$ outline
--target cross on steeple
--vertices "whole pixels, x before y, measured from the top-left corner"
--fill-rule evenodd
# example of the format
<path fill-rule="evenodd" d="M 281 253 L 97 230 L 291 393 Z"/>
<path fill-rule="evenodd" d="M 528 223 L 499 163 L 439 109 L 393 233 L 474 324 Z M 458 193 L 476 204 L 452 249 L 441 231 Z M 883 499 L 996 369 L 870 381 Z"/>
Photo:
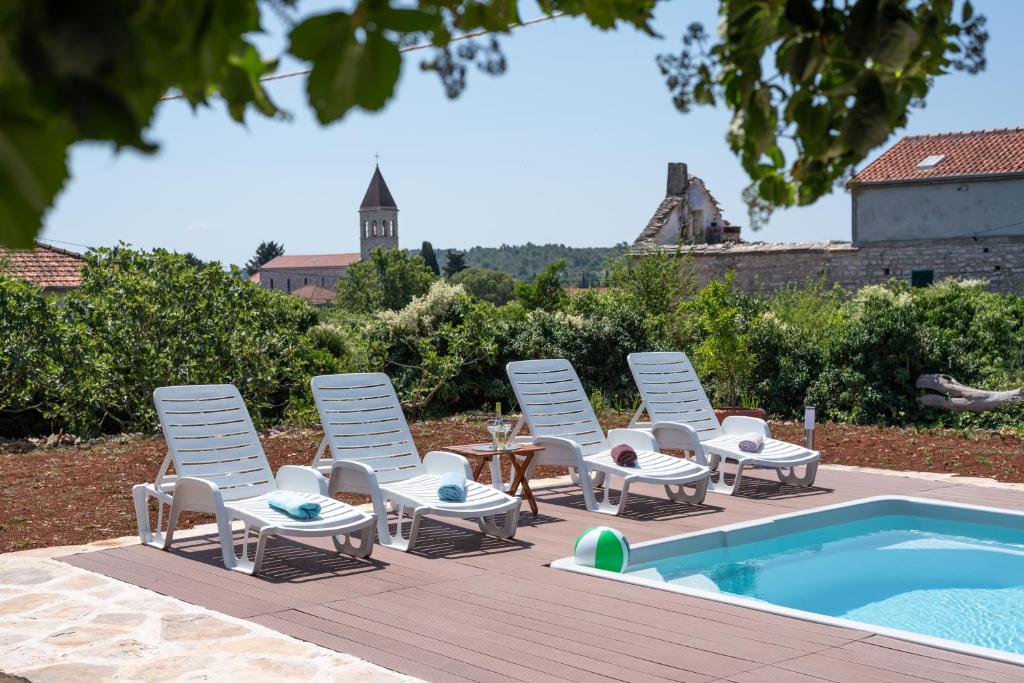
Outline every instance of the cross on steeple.
<path fill-rule="evenodd" d="M 380 157 L 378 153 L 375 153 L 374 158 L 375 156 L 375 166 L 379 167 L 379 159 Z"/>

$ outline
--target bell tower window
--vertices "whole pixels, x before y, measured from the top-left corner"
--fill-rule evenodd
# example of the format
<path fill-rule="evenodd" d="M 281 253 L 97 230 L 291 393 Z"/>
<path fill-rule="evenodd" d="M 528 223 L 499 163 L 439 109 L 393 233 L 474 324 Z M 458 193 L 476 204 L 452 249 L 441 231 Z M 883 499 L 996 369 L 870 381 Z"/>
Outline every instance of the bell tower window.
<path fill-rule="evenodd" d="M 369 238 L 370 234 L 369 221 L 367 220 L 365 221 L 364 222 L 364 236 Z"/>

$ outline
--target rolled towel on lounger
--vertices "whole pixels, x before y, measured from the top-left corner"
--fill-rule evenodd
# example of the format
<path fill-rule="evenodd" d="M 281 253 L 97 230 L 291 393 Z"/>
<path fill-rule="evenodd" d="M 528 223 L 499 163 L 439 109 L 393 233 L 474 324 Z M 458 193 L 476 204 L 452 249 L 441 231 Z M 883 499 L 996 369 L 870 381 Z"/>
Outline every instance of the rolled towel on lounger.
<path fill-rule="evenodd" d="M 616 464 L 622 467 L 636 467 L 638 463 L 638 459 L 636 451 L 631 447 L 625 444 L 620 444 L 613 447 L 611 451 L 611 457 Z"/>
<path fill-rule="evenodd" d="M 467 494 L 467 485 L 466 478 L 461 472 L 449 472 L 442 474 L 439 478 L 439 486 L 437 492 L 438 497 L 443 501 L 448 502 L 465 502 Z"/>
<path fill-rule="evenodd" d="M 319 516 L 321 509 L 320 504 L 309 500 L 300 494 L 287 491 L 275 491 L 268 499 L 269 506 L 291 517 L 304 520 L 313 519 Z"/>
<path fill-rule="evenodd" d="M 743 435 L 740 440 L 738 445 L 740 450 L 744 452 L 755 453 L 760 452 L 764 439 L 763 435 L 754 432 L 750 432 Z"/>

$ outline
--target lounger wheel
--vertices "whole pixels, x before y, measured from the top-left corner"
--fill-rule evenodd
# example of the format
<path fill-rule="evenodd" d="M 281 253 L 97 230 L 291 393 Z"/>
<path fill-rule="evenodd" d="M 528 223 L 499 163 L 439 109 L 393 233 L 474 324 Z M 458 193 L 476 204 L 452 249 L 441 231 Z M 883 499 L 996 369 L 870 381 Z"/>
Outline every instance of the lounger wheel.
<path fill-rule="evenodd" d="M 796 474 L 796 467 L 780 468 L 776 470 L 778 478 L 783 483 L 803 487 L 807 487 L 812 486 L 815 480 L 818 462 L 813 462 L 806 465 L 802 476 Z"/>
<path fill-rule="evenodd" d="M 688 484 L 682 484 L 674 486 L 666 484 L 664 487 L 667 497 L 674 502 L 682 502 L 695 505 L 698 505 L 704 502 L 708 488 L 710 477 L 705 477 L 699 481 Z"/>
<path fill-rule="evenodd" d="M 503 513 L 504 517 L 503 523 L 499 524 L 497 515 L 478 518 L 478 523 L 480 528 L 483 533 L 502 539 L 508 539 L 514 537 L 517 530 L 520 510 L 518 505 L 514 508 Z"/>
<path fill-rule="evenodd" d="M 331 537 L 334 545 L 339 553 L 346 554 L 356 558 L 367 558 L 371 556 L 375 538 L 375 528 L 373 523 L 369 523 L 358 532 L 360 540 L 358 545 L 353 543 L 353 539 L 354 533 Z"/>

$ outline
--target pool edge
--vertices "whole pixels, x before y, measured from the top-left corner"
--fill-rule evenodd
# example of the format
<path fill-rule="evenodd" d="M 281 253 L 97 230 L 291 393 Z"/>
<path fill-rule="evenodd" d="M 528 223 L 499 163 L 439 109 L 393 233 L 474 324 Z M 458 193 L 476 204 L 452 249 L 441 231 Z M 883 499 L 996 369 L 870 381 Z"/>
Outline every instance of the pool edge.
<path fill-rule="evenodd" d="M 917 644 L 1024 667 L 1024 654 L 1016 654 L 936 637 L 777 605 L 767 602 L 728 593 L 707 591 L 685 586 L 577 565 L 573 557 L 569 556 L 552 561 L 549 566 L 553 569 L 588 575 L 600 578 L 732 605 L 799 620 L 879 635 Z M 903 501 L 1013 515 L 1024 518 L 1024 512 L 1002 508 L 974 505 L 912 496 L 885 495 L 868 497 L 841 503 L 771 516 L 642 542 L 634 545 L 634 550 L 671 541 L 713 533 L 721 533 L 765 524 L 777 520 L 874 502 L 889 501 Z"/>

